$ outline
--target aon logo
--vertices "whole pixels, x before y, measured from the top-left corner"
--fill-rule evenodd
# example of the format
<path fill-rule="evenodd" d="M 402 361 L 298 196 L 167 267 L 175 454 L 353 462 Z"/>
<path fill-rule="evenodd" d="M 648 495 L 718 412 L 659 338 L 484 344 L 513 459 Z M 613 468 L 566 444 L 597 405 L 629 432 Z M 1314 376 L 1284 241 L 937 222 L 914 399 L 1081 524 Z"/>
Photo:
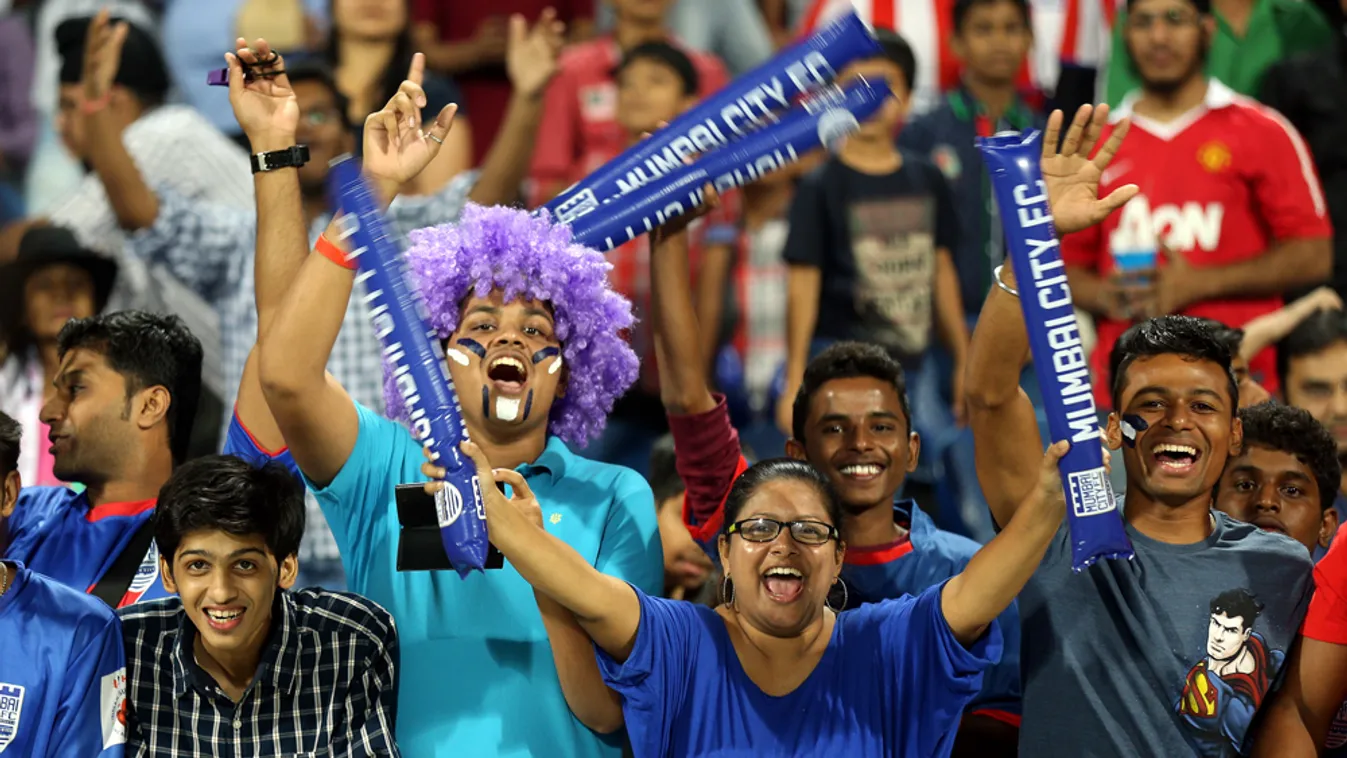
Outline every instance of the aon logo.
<path fill-rule="evenodd" d="M 1198 248 L 1212 252 L 1219 246 L 1224 209 L 1220 203 L 1200 204 L 1195 202 L 1162 205 L 1152 208 L 1147 198 L 1142 194 L 1130 201 L 1122 210 L 1118 226 L 1110 235 L 1110 249 L 1115 252 L 1140 251 L 1153 251 L 1161 244 L 1173 251 L 1187 251 Z"/>

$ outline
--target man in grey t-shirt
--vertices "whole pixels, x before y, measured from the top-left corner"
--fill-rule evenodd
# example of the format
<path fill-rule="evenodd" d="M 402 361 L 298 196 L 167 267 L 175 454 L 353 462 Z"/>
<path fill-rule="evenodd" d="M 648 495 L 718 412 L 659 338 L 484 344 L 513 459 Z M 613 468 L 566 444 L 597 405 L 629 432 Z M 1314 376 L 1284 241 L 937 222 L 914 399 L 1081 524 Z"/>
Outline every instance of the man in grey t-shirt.
<path fill-rule="evenodd" d="M 1023 718 L 1019 748 L 1027 756 L 1221 756 L 1241 754 L 1251 721 L 1281 669 L 1309 600 L 1311 561 L 1301 545 L 1211 511 L 1213 490 L 1229 456 L 1241 450 L 1242 428 L 1235 415 L 1239 395 L 1229 353 L 1202 320 L 1167 315 L 1135 326 L 1117 340 L 1110 363 L 1114 409 L 1103 436 L 1111 450 L 1121 450 L 1127 483 L 1123 517 L 1136 554 L 1132 560 L 1101 560 L 1078 574 L 1072 571 L 1070 533 L 1063 527 L 1019 599 L 1022 627 Z M 1005 525 L 1034 486 L 1032 463 L 1042 447 L 1033 407 L 1017 383 L 1029 346 L 1008 266 L 1001 272 L 1005 288 L 992 288 L 973 337 L 966 382 L 980 481 L 997 522 Z M 1078 230 L 1093 221 L 1059 207 L 1062 185 L 1054 176 L 1076 176 L 1093 145 L 1078 145 L 1079 134 L 1067 138 L 1067 154 L 1043 160 L 1059 234 Z"/>

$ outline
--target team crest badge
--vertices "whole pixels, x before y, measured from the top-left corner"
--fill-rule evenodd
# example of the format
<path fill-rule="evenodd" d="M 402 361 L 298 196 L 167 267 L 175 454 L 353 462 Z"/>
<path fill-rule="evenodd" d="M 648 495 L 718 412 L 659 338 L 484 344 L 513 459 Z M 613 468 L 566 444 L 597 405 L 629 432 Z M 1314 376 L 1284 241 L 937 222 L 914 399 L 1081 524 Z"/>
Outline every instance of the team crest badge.
<path fill-rule="evenodd" d="M 121 668 L 102 677 L 100 689 L 100 723 L 104 750 L 125 743 L 127 728 L 127 707 L 126 703 L 127 687 L 125 668 Z"/>
<path fill-rule="evenodd" d="M 0 754 L 5 753 L 7 747 L 16 740 L 21 721 L 25 690 L 23 686 L 0 682 Z"/>
<path fill-rule="evenodd" d="M 1205 144 L 1198 150 L 1197 159 L 1204 169 L 1211 173 L 1217 173 L 1229 167 L 1231 160 L 1231 153 L 1229 149 L 1223 142 L 1213 141 Z"/>
<path fill-rule="evenodd" d="M 950 145 L 938 145 L 933 150 L 931 156 L 932 161 L 941 171 L 948 180 L 955 180 L 961 175 L 961 163 L 957 153 Z"/>
<path fill-rule="evenodd" d="M 126 607 L 139 601 L 155 584 L 159 578 L 160 573 L 159 562 L 159 553 L 153 540 L 146 554 L 133 577 L 127 592 L 119 607 Z"/>

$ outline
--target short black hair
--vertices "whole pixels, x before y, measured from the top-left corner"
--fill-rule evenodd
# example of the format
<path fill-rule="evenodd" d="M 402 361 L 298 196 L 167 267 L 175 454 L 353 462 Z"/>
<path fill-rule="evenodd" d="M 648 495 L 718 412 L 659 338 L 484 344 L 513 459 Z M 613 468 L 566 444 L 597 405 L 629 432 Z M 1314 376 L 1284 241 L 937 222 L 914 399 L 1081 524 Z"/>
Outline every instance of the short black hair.
<path fill-rule="evenodd" d="M 914 52 L 908 42 L 899 34 L 892 30 L 879 28 L 874 30 L 874 35 L 882 51 L 880 58 L 885 59 L 897 66 L 902 73 L 910 95 L 914 91 L 917 72 L 917 64 Z"/>
<path fill-rule="evenodd" d="M 1198 11 L 1202 15 L 1209 15 L 1211 12 L 1211 0 L 1188 0 Z M 1127 0 L 1126 6 L 1129 13 L 1131 12 L 1136 0 Z"/>
<path fill-rule="evenodd" d="M 806 368 L 800 388 L 793 401 L 792 416 L 792 435 L 798 441 L 803 442 L 810 405 L 815 394 L 828 382 L 839 379 L 864 377 L 876 379 L 892 386 L 899 398 L 900 407 L 909 432 L 911 431 L 911 415 L 904 371 L 900 363 L 885 350 L 877 345 L 857 342 L 839 342 L 828 347 L 812 360 Z"/>
<path fill-rule="evenodd" d="M 1340 486 L 1341 466 L 1337 456 L 1337 445 L 1331 433 L 1306 410 L 1269 401 L 1238 411 L 1243 425 L 1243 443 L 1246 449 L 1254 445 L 1280 451 L 1295 456 L 1298 461 L 1309 467 L 1319 489 L 1321 512 L 1333 506 Z"/>
<path fill-rule="evenodd" d="M 184 537 L 193 531 L 218 530 L 236 536 L 261 535 L 277 562 L 298 552 L 305 526 L 304 490 L 294 475 L 281 464 L 272 461 L 261 467 L 232 455 L 212 455 L 192 460 L 176 469 L 159 493 L 154 519 L 154 537 L 160 553 L 171 565 Z"/>
<path fill-rule="evenodd" d="M 622 72 L 635 61 L 646 60 L 665 66 L 673 70 L 681 78 L 684 96 L 694 96 L 700 91 L 700 77 L 690 57 L 677 47 L 666 42 L 653 41 L 641 44 L 628 51 L 613 72 L 613 78 L 617 79 Z"/>
<path fill-rule="evenodd" d="M 1021 14 L 1026 26 L 1030 27 L 1030 8 L 1027 0 L 955 0 L 952 11 L 953 27 L 956 33 L 961 33 L 968 13 L 975 7 L 985 5 L 993 5 L 999 2 L 1009 2 L 1015 5 Z"/>
<path fill-rule="evenodd" d="M 1276 356 L 1278 376 L 1284 393 L 1288 385 L 1290 360 L 1317 353 L 1339 342 L 1347 342 L 1347 312 L 1338 310 L 1320 309 L 1301 322 L 1277 345 Z"/>
<path fill-rule="evenodd" d="M 1227 345 L 1217 335 L 1210 320 L 1178 315 L 1167 315 L 1140 322 L 1127 329 L 1115 343 L 1110 354 L 1109 363 L 1113 407 L 1117 412 L 1122 412 L 1121 393 L 1125 384 L 1127 370 L 1136 359 L 1168 355 L 1176 355 L 1217 364 L 1227 376 L 1232 416 L 1238 406 L 1238 384 L 1231 366 L 1232 357 Z"/>
<path fill-rule="evenodd" d="M 1226 590 L 1210 602 L 1209 609 L 1211 615 L 1222 614 L 1232 618 L 1239 617 L 1243 619 L 1243 626 L 1244 630 L 1251 629 L 1264 607 L 1251 592 L 1242 588 Z"/>
<path fill-rule="evenodd" d="M 1231 355 L 1232 362 L 1239 355 L 1245 334 L 1243 329 L 1230 326 L 1214 319 L 1195 317 L 1206 325 L 1211 330 L 1214 337 L 1224 345 Z"/>
<path fill-rule="evenodd" d="M 286 76 L 292 85 L 305 82 L 317 82 L 330 92 L 342 123 L 348 130 L 353 131 L 357 127 L 349 122 L 349 100 L 338 88 L 335 82 L 335 76 L 330 65 L 321 57 L 312 54 L 287 57 L 285 62 Z"/>
<path fill-rule="evenodd" d="M 102 354 L 112 369 L 125 378 L 127 398 L 146 387 L 164 386 L 171 398 L 167 416 L 170 449 L 175 463 L 182 463 L 186 458 L 200 395 L 203 353 L 201 344 L 178 316 L 127 310 L 80 319 L 72 319 L 64 325 L 58 336 L 59 355 L 63 357 L 71 350 L 85 348 Z"/>
<path fill-rule="evenodd" d="M 686 486 L 677 471 L 674 439 L 672 433 L 666 433 L 656 440 L 651 449 L 648 480 L 653 492 L 655 502 L 657 506 L 670 498 L 682 495 L 686 490 Z M 740 449 L 743 456 L 751 462 L 755 457 L 752 448 L 740 442 Z"/>
<path fill-rule="evenodd" d="M 803 482 L 813 487 L 821 498 L 832 525 L 841 530 L 843 513 L 841 502 L 831 482 L 814 467 L 806 462 L 790 458 L 774 458 L 759 462 L 751 466 L 735 480 L 726 498 L 723 511 L 722 535 L 728 535 L 728 530 L 739 518 L 747 501 L 762 485 L 779 480 L 790 480 Z"/>
<path fill-rule="evenodd" d="M 2 411 L 0 411 L 0 479 L 16 470 L 21 449 L 22 427 L 17 421 Z"/>

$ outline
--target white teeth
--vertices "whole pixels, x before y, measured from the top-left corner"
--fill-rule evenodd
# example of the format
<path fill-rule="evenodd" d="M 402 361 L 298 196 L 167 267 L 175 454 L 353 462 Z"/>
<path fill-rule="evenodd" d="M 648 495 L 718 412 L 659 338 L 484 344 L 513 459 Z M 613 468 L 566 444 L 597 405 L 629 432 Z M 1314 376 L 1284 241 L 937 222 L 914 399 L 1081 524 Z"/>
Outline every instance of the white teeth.
<path fill-rule="evenodd" d="M 234 611 L 226 612 L 209 610 L 205 612 L 212 619 L 219 622 L 226 622 L 234 619 L 243 614 L 243 611 Z"/>
<path fill-rule="evenodd" d="M 524 372 L 525 368 L 523 363 L 517 359 L 508 356 L 504 356 L 498 358 L 492 362 L 490 369 L 493 369 L 499 366 L 510 366 L 516 368 L 522 373 Z"/>
<path fill-rule="evenodd" d="M 765 572 L 764 576 L 784 576 L 796 578 L 803 578 L 802 573 L 797 569 L 786 567 L 775 567 Z"/>
<path fill-rule="evenodd" d="M 843 466 L 840 470 L 844 475 L 857 476 L 871 476 L 878 475 L 882 470 L 881 466 L 874 464 L 860 464 L 856 465 Z"/>
<path fill-rule="evenodd" d="M 1194 448 L 1186 445 L 1166 444 L 1160 444 L 1151 449 L 1154 454 L 1165 452 L 1188 455 L 1196 457 L 1198 451 Z"/>

